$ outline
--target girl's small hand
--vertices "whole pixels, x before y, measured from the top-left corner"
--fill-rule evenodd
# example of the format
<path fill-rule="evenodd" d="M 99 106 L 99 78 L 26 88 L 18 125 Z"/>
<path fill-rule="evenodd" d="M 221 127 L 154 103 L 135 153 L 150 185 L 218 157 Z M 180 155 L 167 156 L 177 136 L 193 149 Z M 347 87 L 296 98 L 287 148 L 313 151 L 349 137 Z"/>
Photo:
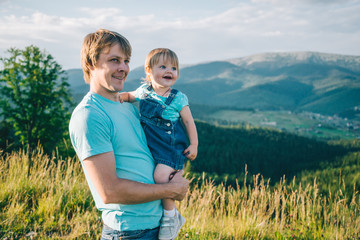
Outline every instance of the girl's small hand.
<path fill-rule="evenodd" d="M 117 98 L 116 101 L 119 101 L 121 103 L 125 102 L 124 101 L 121 95 L 123 94 L 119 93 L 118 93 L 116 97 Z"/>
<path fill-rule="evenodd" d="M 185 154 L 185 155 L 188 159 L 192 161 L 195 160 L 196 156 L 197 158 L 197 146 L 195 145 L 190 145 L 189 147 L 184 150 L 183 154 Z"/>

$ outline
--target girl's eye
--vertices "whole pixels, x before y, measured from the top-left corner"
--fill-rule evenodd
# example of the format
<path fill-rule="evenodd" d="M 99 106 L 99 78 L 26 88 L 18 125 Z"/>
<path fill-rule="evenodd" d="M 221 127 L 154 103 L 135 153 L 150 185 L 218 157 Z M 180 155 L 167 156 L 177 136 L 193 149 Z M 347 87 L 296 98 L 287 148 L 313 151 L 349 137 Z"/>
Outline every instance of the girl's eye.
<path fill-rule="evenodd" d="M 127 64 L 130 63 L 130 60 L 127 59 L 123 61 Z"/>
<path fill-rule="evenodd" d="M 167 68 L 163 65 L 159 67 L 162 69 L 166 69 Z"/>
<path fill-rule="evenodd" d="M 113 62 L 118 62 L 119 60 L 115 58 L 110 60 Z"/>
<path fill-rule="evenodd" d="M 172 70 L 175 71 L 177 70 L 176 67 L 172 67 Z"/>

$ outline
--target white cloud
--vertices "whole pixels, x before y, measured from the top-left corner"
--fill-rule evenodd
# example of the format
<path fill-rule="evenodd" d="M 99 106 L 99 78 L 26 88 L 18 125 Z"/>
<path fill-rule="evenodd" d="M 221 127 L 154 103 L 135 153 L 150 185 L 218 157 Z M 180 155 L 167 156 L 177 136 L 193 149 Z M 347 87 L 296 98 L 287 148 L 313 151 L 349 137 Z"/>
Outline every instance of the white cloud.
<path fill-rule="evenodd" d="M 79 52 L 83 38 L 87 33 L 92 32 L 99 28 L 106 28 L 117 31 L 127 37 L 133 45 L 134 52 L 132 59 L 134 67 L 141 65 L 147 52 L 156 47 L 168 47 L 175 50 L 183 63 L 196 63 L 209 60 L 219 60 L 272 51 L 301 51 L 305 50 L 320 51 L 360 55 L 360 47 L 357 43 L 360 39 L 360 4 L 359 0 L 335 1 L 315 0 L 316 4 L 309 0 L 254 0 L 240 3 L 227 0 L 225 3 L 232 3 L 231 7 L 212 10 L 208 9 L 201 11 L 201 16 L 197 16 L 195 8 L 191 8 L 191 16 L 185 12 L 177 12 L 176 8 L 166 7 L 172 11 L 159 15 L 162 9 L 155 9 L 139 14 L 136 10 L 131 11 L 125 8 L 101 8 L 89 6 L 71 9 L 77 14 L 69 15 L 50 14 L 44 11 L 31 9 L 17 14 L 2 10 L 0 17 L 0 53 L 13 46 L 21 48 L 27 45 L 34 44 L 41 48 L 45 48 L 66 68 L 79 67 Z M 178 10 L 186 10 L 185 6 Z"/>
<path fill-rule="evenodd" d="M 256 3 L 261 3 L 277 5 L 290 5 L 294 6 L 294 4 L 299 5 L 307 5 L 322 4 L 328 5 L 329 4 L 341 4 L 355 2 L 355 3 L 359 0 L 251 0 L 251 2 Z"/>

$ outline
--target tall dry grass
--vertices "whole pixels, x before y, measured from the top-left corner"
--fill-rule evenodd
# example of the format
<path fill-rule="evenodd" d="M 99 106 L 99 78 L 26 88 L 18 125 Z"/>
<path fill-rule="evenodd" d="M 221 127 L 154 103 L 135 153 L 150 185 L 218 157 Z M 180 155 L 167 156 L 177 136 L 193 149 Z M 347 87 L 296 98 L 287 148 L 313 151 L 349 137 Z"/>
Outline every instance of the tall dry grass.
<path fill-rule="evenodd" d="M 98 212 L 94 206 L 88 187 L 83 175 L 80 163 L 71 158 L 65 159 L 47 156 L 43 154 L 41 147 L 32 153 L 33 165 L 31 169 L 29 177 L 27 177 L 27 153 L 24 151 L 13 152 L 12 154 L 3 156 L 0 160 L 0 239 L 20 239 L 25 238 L 56 239 L 61 238 L 70 239 L 82 237 L 92 239 L 96 239 L 101 225 Z"/>
<path fill-rule="evenodd" d="M 336 193 L 326 197 L 318 194 L 318 187 L 316 181 L 304 186 L 297 186 L 294 181 L 288 183 L 283 179 L 276 187 L 272 187 L 259 176 L 252 176 L 253 184 L 246 183 L 246 177 L 243 185 L 232 188 L 228 188 L 223 185 L 216 185 L 212 182 L 206 180 L 205 173 L 201 179 L 193 179 L 192 187 L 186 199 L 178 204 L 179 211 L 186 217 L 187 221 L 180 233 L 178 239 L 360 239 L 360 200 L 357 190 L 351 197 L 343 194 L 340 187 Z M 96 210 L 79 162 L 72 158 L 65 159 L 47 156 L 39 149 L 33 153 L 33 164 L 30 176 L 27 178 L 26 152 L 22 151 L 3 156 L 0 160 L 0 239 L 99 239 L 101 232 L 101 223 L 99 212 Z"/>
<path fill-rule="evenodd" d="M 182 233 L 182 238 L 191 235 L 190 239 L 360 239 L 360 199 L 357 191 L 352 197 L 344 196 L 340 190 L 336 194 L 325 197 L 318 194 L 318 188 L 316 181 L 305 186 L 295 186 L 295 178 L 290 184 L 283 180 L 273 189 L 258 175 L 253 177 L 254 184 L 250 186 L 246 184 L 246 178 L 244 185 L 226 189 L 223 185 L 216 186 L 210 181 L 205 181 L 205 174 L 201 182 L 207 182 L 201 186 L 196 185 L 187 199 L 179 204 L 179 209 L 187 219 L 187 228 Z"/>

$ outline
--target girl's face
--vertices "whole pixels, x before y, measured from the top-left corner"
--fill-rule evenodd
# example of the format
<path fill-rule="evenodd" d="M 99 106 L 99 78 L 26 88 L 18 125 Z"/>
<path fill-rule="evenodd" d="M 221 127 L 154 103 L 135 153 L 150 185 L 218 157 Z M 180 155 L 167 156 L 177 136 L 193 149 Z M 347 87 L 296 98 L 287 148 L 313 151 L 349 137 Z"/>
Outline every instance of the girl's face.
<path fill-rule="evenodd" d="M 171 61 L 164 61 L 164 58 L 160 58 L 158 63 L 151 68 L 146 68 L 146 74 L 150 77 L 152 86 L 154 90 L 159 89 L 167 89 L 174 85 L 178 77 L 178 70 L 175 65 L 172 64 Z"/>

